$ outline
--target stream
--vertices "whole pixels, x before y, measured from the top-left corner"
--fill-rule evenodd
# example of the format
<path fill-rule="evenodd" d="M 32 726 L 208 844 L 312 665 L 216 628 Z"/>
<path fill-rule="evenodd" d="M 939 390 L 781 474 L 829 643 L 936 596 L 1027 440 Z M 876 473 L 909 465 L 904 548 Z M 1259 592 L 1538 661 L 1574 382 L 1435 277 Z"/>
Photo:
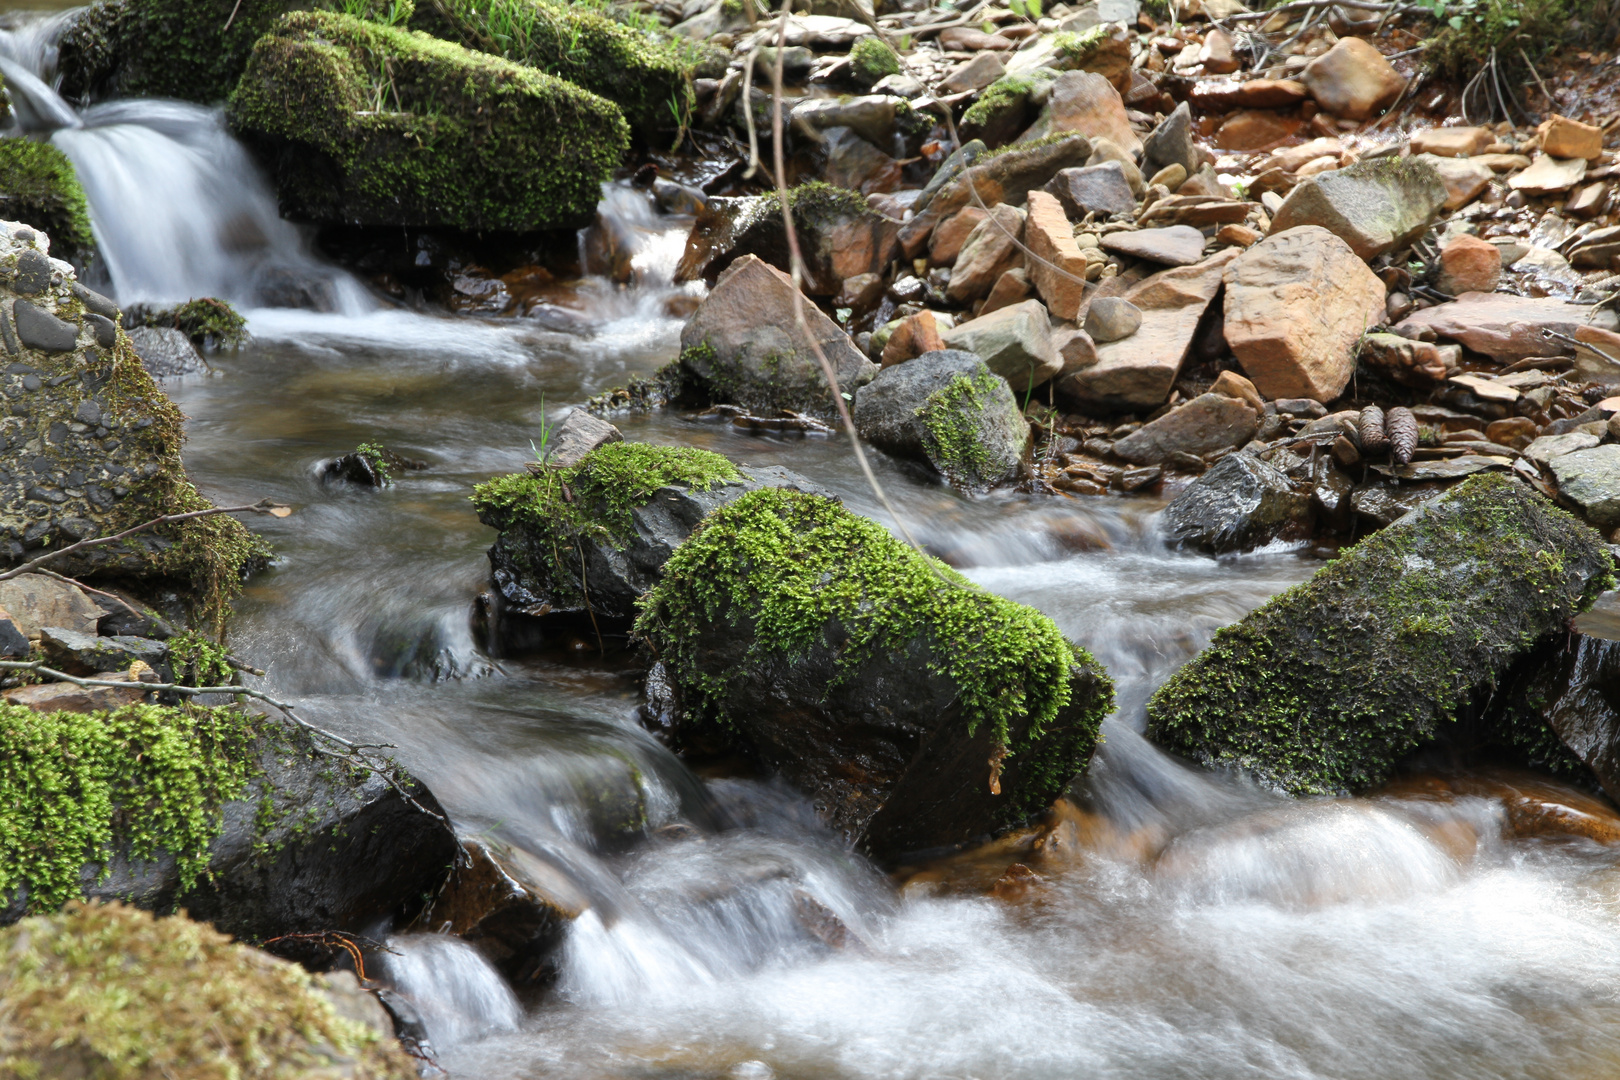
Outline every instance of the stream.
<path fill-rule="evenodd" d="M 695 774 L 638 724 L 639 673 L 566 637 L 520 658 L 486 656 L 472 627 L 493 538 L 467 503 L 474 484 L 532 461 L 542 424 L 676 355 L 681 321 L 665 313 L 688 220 L 658 217 L 641 191 L 610 186 L 602 212 L 636 247 L 636 285 L 580 282 L 581 328 L 565 333 L 531 320 L 424 314 L 393 308 L 311 253 L 215 110 L 159 101 L 108 102 L 77 114 L 50 91 L 53 17 L 12 19 L 0 55 L 27 137 L 51 138 L 79 168 L 104 260 L 100 282 L 122 304 L 224 295 L 246 311 L 252 343 L 209 358 L 213 373 L 164 384 L 189 418 L 186 466 L 216 502 L 275 500 L 297 508 L 287 520 L 252 519 L 279 553 L 238 602 L 232 649 L 267 670 L 264 687 L 337 732 L 390 743 L 466 831 L 496 836 L 553 868 L 586 908 L 562 944 L 555 987 L 520 998 L 468 944 L 436 934 L 394 936 L 384 976 L 419 1004 L 443 1066 L 454 1077 L 1238 1078 L 1611 1078 L 1620 1074 L 1620 861 L 1611 849 L 1566 836 L 1515 836 L 1500 798 L 1414 787 L 1360 799 L 1287 800 L 1177 764 L 1140 737 L 1146 696 L 1221 627 L 1312 572 L 1317 563 L 1286 549 L 1218 560 L 1166 551 L 1143 498 L 963 497 L 880 455 L 877 471 L 912 535 L 987 589 L 1039 608 L 1109 668 L 1121 698 L 1088 776 L 1076 784 L 1067 848 L 1041 861 L 1039 882 L 1012 896 L 985 893 L 1014 856 L 988 853 L 889 878 L 818 825 L 805 800 L 773 781 Z M 853 510 L 885 521 L 842 438 L 765 437 L 673 414 L 614 418 L 629 439 L 707 447 L 739 463 L 786 465 L 836 492 Z M 428 463 L 382 490 L 325 483 L 319 463 L 369 441 Z M 844 921 L 856 943 L 836 952 L 804 934 L 794 906 L 805 892 Z M 645 805 L 646 826 L 628 836 L 600 793 L 631 788 Z"/>

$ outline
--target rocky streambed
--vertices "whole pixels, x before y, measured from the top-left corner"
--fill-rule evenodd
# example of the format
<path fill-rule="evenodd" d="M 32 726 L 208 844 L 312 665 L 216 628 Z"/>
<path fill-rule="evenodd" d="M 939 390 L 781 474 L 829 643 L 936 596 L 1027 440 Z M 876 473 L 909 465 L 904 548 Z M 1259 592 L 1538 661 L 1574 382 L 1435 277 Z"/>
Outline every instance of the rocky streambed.
<path fill-rule="evenodd" d="M 1612 307 L 1608 52 L 1494 53 L 1496 24 L 1339 4 L 1250 13 L 1238 5 L 832 8 L 784 17 L 727 4 L 603 9 L 501 3 L 320 7 L 134 0 L 11 25 L 0 42 L 13 128 L 0 142 L 0 333 L 6 353 L 0 620 L 9 829 L 0 846 L 7 929 L 0 1045 L 24 1071 L 91 1069 L 124 1053 L 153 1076 L 246 1055 L 238 1031 L 293 1075 L 1007 1075 L 1609 1076 L 1618 1060 L 1611 997 L 1620 725 L 1611 696 L 1619 335 Z M 787 172 L 780 194 L 747 165 L 750 139 L 768 149 L 778 69 Z M 138 1009 L 63 1015 L 59 1002 L 94 984 Z M 1602 21 L 1579 4 L 1559 8 L 1560 33 Z M 221 941 L 198 920 L 315 972 Z"/>

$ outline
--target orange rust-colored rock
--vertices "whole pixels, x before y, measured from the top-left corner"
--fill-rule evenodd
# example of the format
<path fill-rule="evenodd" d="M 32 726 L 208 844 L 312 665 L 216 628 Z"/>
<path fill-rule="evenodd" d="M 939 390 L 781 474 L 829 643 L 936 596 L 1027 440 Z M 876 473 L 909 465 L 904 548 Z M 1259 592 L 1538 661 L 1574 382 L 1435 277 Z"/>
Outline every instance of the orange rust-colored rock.
<path fill-rule="evenodd" d="M 1062 319 L 1074 321 L 1086 296 L 1085 274 L 1087 263 L 1076 242 L 1072 227 L 1057 197 L 1044 191 L 1031 191 L 1026 202 L 1025 242 L 1035 257 L 1026 261 L 1029 280 L 1052 314 Z"/>

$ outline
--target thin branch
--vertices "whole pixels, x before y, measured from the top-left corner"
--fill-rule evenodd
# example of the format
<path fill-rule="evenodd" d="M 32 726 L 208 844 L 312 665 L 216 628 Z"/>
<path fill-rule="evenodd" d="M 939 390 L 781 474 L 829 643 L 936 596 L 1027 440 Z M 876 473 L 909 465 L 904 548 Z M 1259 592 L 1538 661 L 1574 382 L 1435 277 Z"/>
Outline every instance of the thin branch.
<path fill-rule="evenodd" d="M 31 572 L 50 561 L 77 551 L 114 543 L 156 526 L 221 514 L 250 512 L 270 515 L 279 518 L 289 516 L 291 508 L 264 499 L 254 504 L 231 507 L 213 507 L 203 510 L 160 516 L 111 536 L 82 540 L 63 548 L 48 552 L 18 567 L 0 574 L 0 581 L 8 580 Z"/>

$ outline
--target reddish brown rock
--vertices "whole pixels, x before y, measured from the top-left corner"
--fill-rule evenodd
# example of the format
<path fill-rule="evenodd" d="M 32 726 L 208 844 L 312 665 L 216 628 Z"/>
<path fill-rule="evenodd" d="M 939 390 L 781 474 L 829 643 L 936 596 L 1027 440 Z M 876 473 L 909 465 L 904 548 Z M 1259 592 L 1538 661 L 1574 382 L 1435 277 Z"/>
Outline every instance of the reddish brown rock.
<path fill-rule="evenodd" d="M 1440 254 L 1441 265 L 1437 283 L 1441 291 L 1454 296 L 1469 292 L 1493 293 L 1501 277 L 1502 263 L 1500 250 L 1497 246 L 1470 234 L 1460 234 L 1447 242 Z"/>
<path fill-rule="evenodd" d="M 1273 152 L 1270 158 L 1270 164 L 1286 173 L 1292 173 L 1305 164 L 1325 155 L 1333 155 L 1342 156 L 1345 147 L 1337 137 L 1324 137 L 1314 139 L 1296 146 L 1284 148 Z"/>
<path fill-rule="evenodd" d="M 1199 60 L 1206 74 L 1229 74 L 1238 70 L 1241 65 L 1235 55 L 1233 40 L 1228 34 L 1218 28 L 1210 31 L 1206 34 L 1198 55 Z"/>
<path fill-rule="evenodd" d="M 977 205 L 971 193 L 977 191 L 978 199 L 987 207 L 1001 203 L 1018 204 L 1029 191 L 1044 186 L 1062 169 L 1084 165 L 1093 150 L 1087 138 L 1075 136 L 1036 146 L 1006 150 L 968 169 L 945 185 L 909 220 L 900 227 L 899 239 L 902 249 L 908 258 L 915 258 L 921 253 L 936 226 L 968 205 Z"/>
<path fill-rule="evenodd" d="M 1364 336 L 1360 343 L 1359 361 L 1371 370 L 1380 372 L 1401 385 L 1427 389 L 1453 375 L 1460 364 L 1460 348 L 1454 345 L 1441 346 L 1434 343 L 1415 340 L 1388 333 L 1372 333 Z"/>
<path fill-rule="evenodd" d="M 1542 334 L 1544 327 L 1578 339 L 1584 333 L 1599 332 L 1599 328 L 1588 324 L 1594 310 L 1588 305 L 1570 304 L 1556 298 L 1531 298 L 1495 293 L 1467 293 L 1452 301 L 1414 312 L 1394 327 L 1397 333 L 1407 337 L 1432 340 L 1439 338 L 1454 341 L 1469 349 L 1508 363 L 1529 357 L 1566 356 L 1569 347 Z"/>
<path fill-rule="evenodd" d="M 1161 463 L 1177 453 L 1200 455 L 1244 445 L 1255 435 L 1258 422 L 1258 415 L 1245 401 L 1215 393 L 1205 393 L 1179 406 L 1115 443 L 1112 451 L 1123 460 L 1145 465 Z"/>
<path fill-rule="evenodd" d="M 965 305 L 985 296 L 1003 273 L 1021 263 L 1023 256 L 1017 245 L 1024 229 L 1024 213 L 1016 208 L 1004 204 L 994 207 L 990 215 L 976 226 L 962 247 L 946 290 L 948 298 L 954 303 Z"/>
<path fill-rule="evenodd" d="M 1233 80 L 1200 82 L 1191 89 L 1188 99 L 1200 112 L 1222 113 L 1237 109 L 1286 109 L 1297 105 L 1309 95 L 1303 83 L 1293 80 L 1254 79 L 1241 82 Z"/>
<path fill-rule="evenodd" d="M 887 367 L 912 359 L 927 352 L 944 349 L 933 311 L 925 310 L 907 317 L 891 334 L 881 354 L 881 367 Z"/>
<path fill-rule="evenodd" d="M 1271 236 L 1238 256 L 1225 270 L 1224 332 L 1229 346 L 1258 390 L 1268 398 L 1311 398 L 1324 403 L 1336 399 L 1348 383 L 1355 367 L 1354 345 L 1362 334 L 1383 321 L 1385 286 L 1345 242 L 1321 227 L 1304 226 Z"/>
<path fill-rule="evenodd" d="M 1140 152 L 1143 144 L 1129 122 L 1123 101 L 1118 91 L 1105 76 L 1093 72 L 1071 71 L 1060 76 L 1052 85 L 1048 105 L 1050 112 L 1049 135 L 1072 131 L 1092 138 L 1104 138 L 1133 154 Z"/>
<path fill-rule="evenodd" d="M 1029 281 L 1052 314 L 1061 319 L 1074 321 L 1086 294 L 1085 274 L 1087 263 L 1074 238 L 1073 227 L 1064 213 L 1062 205 L 1056 197 L 1044 191 L 1031 191 L 1026 199 L 1027 215 L 1025 223 L 1025 242 L 1035 257 L 1028 262 Z"/>
<path fill-rule="evenodd" d="M 1490 130 L 1482 127 L 1426 128 L 1413 133 L 1410 139 L 1410 149 L 1413 154 L 1431 153 L 1439 157 L 1454 158 L 1468 157 L 1482 153 L 1495 142 L 1495 136 Z"/>
<path fill-rule="evenodd" d="M 1603 153 L 1603 128 L 1561 116 L 1552 116 L 1537 127 L 1537 132 L 1543 152 L 1554 158 L 1578 158 L 1590 161 L 1596 160 Z"/>
<path fill-rule="evenodd" d="M 1395 101 L 1405 87 L 1405 80 L 1374 46 L 1359 38 L 1347 38 L 1341 40 L 1326 53 L 1311 62 L 1301 73 L 1301 80 L 1324 111 L 1335 116 L 1356 120 L 1366 120 L 1376 115 Z"/>
<path fill-rule="evenodd" d="M 1003 273 L 998 279 L 978 311 L 978 315 L 984 315 L 1020 302 L 1028 298 L 1032 291 L 1029 273 L 1024 267 L 1017 267 Z"/>
<path fill-rule="evenodd" d="M 1234 371 L 1222 371 L 1210 387 L 1209 392 L 1245 401 L 1257 414 L 1264 412 L 1265 401 L 1251 381 Z"/>
<path fill-rule="evenodd" d="M 1299 118 L 1286 116 L 1267 110 L 1243 110 L 1229 115 L 1216 131 L 1214 142 L 1218 148 L 1244 152 L 1266 150 L 1297 134 L 1304 123 Z"/>
<path fill-rule="evenodd" d="M 976 206 L 966 206 L 936 228 L 929 241 L 929 257 L 931 262 L 940 266 L 950 266 L 954 264 L 967 238 L 980 223 L 988 216 L 986 211 Z"/>

